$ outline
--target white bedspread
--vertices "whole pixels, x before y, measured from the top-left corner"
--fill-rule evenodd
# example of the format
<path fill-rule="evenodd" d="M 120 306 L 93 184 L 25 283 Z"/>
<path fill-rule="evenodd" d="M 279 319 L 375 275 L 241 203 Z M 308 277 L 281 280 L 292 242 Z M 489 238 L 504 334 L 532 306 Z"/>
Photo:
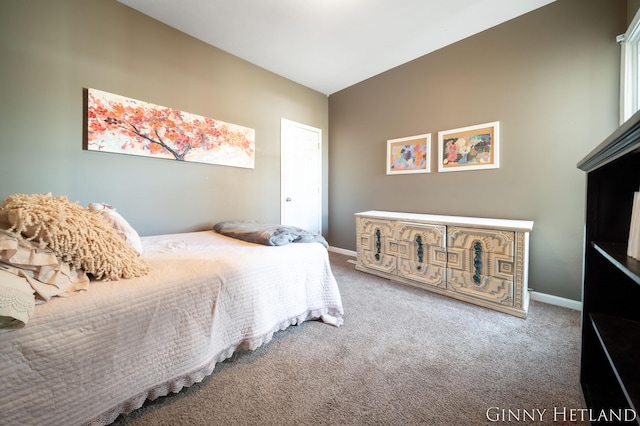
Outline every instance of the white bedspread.
<path fill-rule="evenodd" d="M 154 399 L 198 382 L 213 371 L 215 364 L 227 358 L 237 349 L 254 349 L 270 340 L 274 332 L 309 319 L 318 319 L 336 326 L 341 325 L 343 310 L 338 287 L 330 268 L 326 249 L 318 243 L 270 247 L 234 240 L 211 231 L 143 237 L 144 255 L 152 269 L 147 276 L 126 280 L 91 283 L 88 291 L 69 298 L 57 298 L 36 307 L 32 318 L 24 328 L 0 334 L 0 367 L 3 389 L 0 393 L 0 424 L 5 425 L 56 425 L 109 424 L 121 413 L 126 413 L 140 407 L 147 398 Z"/>

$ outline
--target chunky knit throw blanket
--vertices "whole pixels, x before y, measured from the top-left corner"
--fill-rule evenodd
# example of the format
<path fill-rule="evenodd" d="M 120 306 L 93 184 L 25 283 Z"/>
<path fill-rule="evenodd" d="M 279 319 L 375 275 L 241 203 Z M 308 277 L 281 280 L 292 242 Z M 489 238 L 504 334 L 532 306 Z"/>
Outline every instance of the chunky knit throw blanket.
<path fill-rule="evenodd" d="M 52 197 L 49 193 L 45 195 L 37 194 L 14 194 L 5 199 L 0 207 L 0 213 L 4 215 L 11 226 L 9 230 L 21 235 L 28 240 L 38 241 L 42 247 L 48 247 L 63 261 L 94 276 L 96 279 L 115 280 L 146 275 L 149 270 L 148 264 L 138 254 L 111 226 L 101 215 L 84 208 L 78 204 L 69 202 L 65 196 Z"/>

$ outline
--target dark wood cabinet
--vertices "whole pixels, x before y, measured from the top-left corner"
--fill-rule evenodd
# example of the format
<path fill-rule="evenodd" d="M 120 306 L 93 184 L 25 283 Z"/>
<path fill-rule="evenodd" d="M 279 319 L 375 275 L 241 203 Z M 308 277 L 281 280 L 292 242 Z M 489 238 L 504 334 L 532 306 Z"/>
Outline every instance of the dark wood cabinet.
<path fill-rule="evenodd" d="M 596 419 L 603 410 L 608 414 L 613 410 L 631 409 L 640 414 L 640 262 L 626 255 L 632 210 L 633 194 L 640 189 L 640 113 L 637 113 L 577 164 L 587 175 L 582 331 L 582 340 L 580 380 L 585 401 Z M 636 416 L 634 421 L 640 425 L 640 419 Z M 606 424 L 612 424 L 609 418 Z"/>

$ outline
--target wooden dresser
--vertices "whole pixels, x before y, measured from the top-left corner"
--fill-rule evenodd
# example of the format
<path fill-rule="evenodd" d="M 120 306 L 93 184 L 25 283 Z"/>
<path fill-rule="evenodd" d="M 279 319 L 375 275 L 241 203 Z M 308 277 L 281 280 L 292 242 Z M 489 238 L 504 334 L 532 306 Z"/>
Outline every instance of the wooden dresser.
<path fill-rule="evenodd" d="M 379 211 L 378 211 L 356 213 L 357 260 L 356 269 L 406 284 L 422 288 L 468 302 L 520 317 L 526 318 L 529 303 L 528 286 L 528 268 L 529 234 L 533 226 L 533 221 L 507 220 Z"/>

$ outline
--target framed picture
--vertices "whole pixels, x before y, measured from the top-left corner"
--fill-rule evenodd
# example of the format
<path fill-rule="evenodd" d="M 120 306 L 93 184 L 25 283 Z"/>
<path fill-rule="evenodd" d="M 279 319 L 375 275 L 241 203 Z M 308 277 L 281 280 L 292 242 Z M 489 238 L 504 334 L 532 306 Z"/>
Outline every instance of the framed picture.
<path fill-rule="evenodd" d="M 418 173 L 429 173 L 431 160 L 430 154 L 431 146 L 431 134 L 423 134 L 414 136 L 392 139 L 387 141 L 387 162 L 386 171 L 387 175 Z"/>
<path fill-rule="evenodd" d="M 89 88 L 85 90 L 87 98 L 84 148 L 88 150 L 203 163 L 246 168 L 254 168 L 255 159 L 255 130 L 250 128 L 118 95 L 94 89 Z"/>
<path fill-rule="evenodd" d="M 443 172 L 499 168 L 499 121 L 438 132 L 438 172 Z"/>

